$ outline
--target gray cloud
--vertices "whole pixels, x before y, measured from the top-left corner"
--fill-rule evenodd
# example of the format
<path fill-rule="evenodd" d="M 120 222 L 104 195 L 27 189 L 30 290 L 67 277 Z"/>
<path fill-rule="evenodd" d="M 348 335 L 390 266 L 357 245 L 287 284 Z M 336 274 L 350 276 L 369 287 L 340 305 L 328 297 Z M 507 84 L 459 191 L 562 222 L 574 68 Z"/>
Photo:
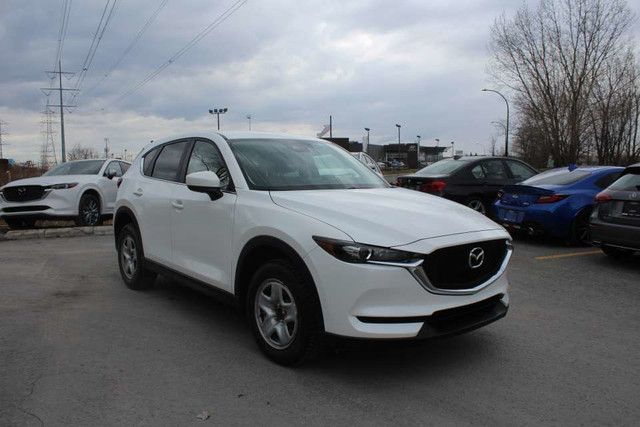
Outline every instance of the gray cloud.
<path fill-rule="evenodd" d="M 383 143 L 396 140 L 395 122 L 402 124 L 402 140 L 413 141 L 419 133 L 425 143 L 456 141 L 456 147 L 475 152 L 495 131 L 490 122 L 504 117 L 504 104 L 500 98 L 479 91 L 488 84 L 485 72 L 490 23 L 503 11 L 509 14 L 521 3 L 503 0 L 407 1 L 352 0 L 348 1 L 251 1 L 154 80 L 118 103 L 113 101 L 163 63 L 226 9 L 234 1 L 170 0 L 158 19 L 116 70 L 92 91 L 87 93 L 113 65 L 161 0 L 121 1 L 108 28 L 76 102 L 80 107 L 68 116 L 67 137 L 69 146 L 77 142 L 102 147 L 104 137 L 109 137 L 116 152 L 139 150 L 148 140 L 194 129 L 213 129 L 214 120 L 207 112 L 208 108 L 229 107 L 229 113 L 222 118 L 224 129 L 247 129 L 246 113 L 252 115 L 255 130 L 288 131 L 313 135 L 334 115 L 335 134 L 361 140 L 365 126 L 372 128 L 372 142 Z M 0 33 L 4 48 L 0 79 L 0 118 L 10 122 L 6 155 L 20 160 L 37 159 L 42 140 L 39 123 L 45 99 L 39 88 L 49 84 L 44 71 L 52 68 L 55 55 L 61 1 L 5 0 L 0 7 Z M 64 68 L 78 73 L 87 52 L 105 1 L 74 1 L 63 54 Z"/>

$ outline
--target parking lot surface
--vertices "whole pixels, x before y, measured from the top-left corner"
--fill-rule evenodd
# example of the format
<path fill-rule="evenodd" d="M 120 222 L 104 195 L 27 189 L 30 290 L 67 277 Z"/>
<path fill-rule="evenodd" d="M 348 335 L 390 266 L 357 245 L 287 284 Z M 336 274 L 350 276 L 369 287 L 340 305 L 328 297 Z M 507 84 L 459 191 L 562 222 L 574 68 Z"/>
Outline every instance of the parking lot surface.
<path fill-rule="evenodd" d="M 275 366 L 260 353 L 241 315 L 232 308 L 161 278 L 152 292 L 130 292 L 120 280 L 112 235 L 77 238 L 0 242 L 0 426 L 140 425 L 161 426 L 210 425 L 635 425 L 640 417 L 640 256 L 617 262 L 590 248 L 568 248 L 536 240 L 518 240 L 509 273 L 511 281 L 511 307 L 506 319 L 466 335 L 412 345 L 349 345 L 313 364 L 293 369 Z M 197 418 L 204 410 L 211 415 L 206 421 Z"/>

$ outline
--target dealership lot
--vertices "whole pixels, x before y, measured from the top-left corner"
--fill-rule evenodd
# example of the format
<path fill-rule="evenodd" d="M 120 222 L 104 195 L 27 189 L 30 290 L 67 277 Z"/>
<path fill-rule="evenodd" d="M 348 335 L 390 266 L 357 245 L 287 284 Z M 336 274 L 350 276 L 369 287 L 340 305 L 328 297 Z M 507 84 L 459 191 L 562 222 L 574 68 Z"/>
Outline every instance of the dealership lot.
<path fill-rule="evenodd" d="M 123 285 L 118 273 L 112 235 L 77 238 L 0 242 L 0 425 L 244 425 L 248 424 L 281 425 L 466 425 L 470 424 L 525 425 L 633 425 L 640 415 L 637 398 L 640 393 L 640 310 L 640 257 L 615 262 L 592 248 L 568 248 L 542 240 L 517 240 L 511 268 L 511 310 L 505 319 L 467 335 L 412 345 L 383 344 L 346 346 L 313 364 L 293 370 L 269 362 L 260 352 L 240 314 L 231 308 L 161 278 L 153 292 L 132 292 Z M 205 422 L 195 417 L 205 410 L 211 414 Z"/>

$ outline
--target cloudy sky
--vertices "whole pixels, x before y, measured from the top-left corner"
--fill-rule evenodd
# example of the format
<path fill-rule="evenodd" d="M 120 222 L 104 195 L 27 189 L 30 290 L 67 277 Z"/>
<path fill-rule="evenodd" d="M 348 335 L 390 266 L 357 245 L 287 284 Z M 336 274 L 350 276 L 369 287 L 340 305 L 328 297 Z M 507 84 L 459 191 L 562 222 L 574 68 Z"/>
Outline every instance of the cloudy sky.
<path fill-rule="evenodd" d="M 65 116 L 67 148 L 77 143 L 101 150 L 109 137 L 113 153 L 137 152 L 150 140 L 188 132 L 215 129 L 215 117 L 208 114 L 209 108 L 226 107 L 230 110 L 221 119 L 223 130 L 248 130 L 247 114 L 252 116 L 252 130 L 284 132 L 314 136 L 333 114 L 334 135 L 362 141 L 365 126 L 371 128 L 371 143 L 382 144 L 397 140 L 396 122 L 402 125 L 402 142 L 414 141 L 421 134 L 423 144 L 434 145 L 437 137 L 443 145 L 455 141 L 457 149 L 481 153 L 493 134 L 503 138 L 492 121 L 505 118 L 504 102 L 495 94 L 481 92 L 482 87 L 493 87 L 486 73 L 489 26 L 502 11 L 511 16 L 521 2 L 505 0 L 396 0 L 251 0 L 153 79 L 128 96 L 121 97 L 167 61 L 237 1 L 230 0 L 119 0 L 74 102 L 78 107 Z M 43 139 L 41 121 L 46 99 L 40 88 L 52 85 L 44 71 L 54 69 L 63 0 L 1 0 L 0 5 L 0 39 L 3 45 L 0 72 L 0 119 L 9 124 L 4 126 L 4 156 L 21 161 L 29 159 L 38 161 Z M 106 4 L 107 0 L 75 0 L 71 2 L 67 32 L 62 53 L 63 70 L 80 73 Z M 155 20 L 126 56 L 122 54 L 155 11 L 165 3 Z M 66 87 L 75 86 L 78 75 L 63 82 Z M 57 151 L 60 155 L 59 135 L 55 135 Z M 640 5 L 629 4 L 638 13 Z M 53 93 L 50 102 L 58 103 Z"/>

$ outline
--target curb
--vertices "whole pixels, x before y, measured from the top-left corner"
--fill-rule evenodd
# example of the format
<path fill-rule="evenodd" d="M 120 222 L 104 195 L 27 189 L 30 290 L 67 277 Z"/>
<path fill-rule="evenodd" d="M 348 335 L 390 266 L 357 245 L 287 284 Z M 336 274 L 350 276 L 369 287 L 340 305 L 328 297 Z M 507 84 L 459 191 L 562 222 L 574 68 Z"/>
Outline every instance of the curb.
<path fill-rule="evenodd" d="M 14 240 L 40 239 L 49 238 L 78 237 L 93 235 L 109 235 L 113 234 L 113 226 L 97 226 L 95 227 L 80 227 L 58 228 L 45 229 L 25 230 L 15 230 L 6 232 L 4 236 L 0 235 L 0 241 L 5 240 L 9 241 Z"/>

